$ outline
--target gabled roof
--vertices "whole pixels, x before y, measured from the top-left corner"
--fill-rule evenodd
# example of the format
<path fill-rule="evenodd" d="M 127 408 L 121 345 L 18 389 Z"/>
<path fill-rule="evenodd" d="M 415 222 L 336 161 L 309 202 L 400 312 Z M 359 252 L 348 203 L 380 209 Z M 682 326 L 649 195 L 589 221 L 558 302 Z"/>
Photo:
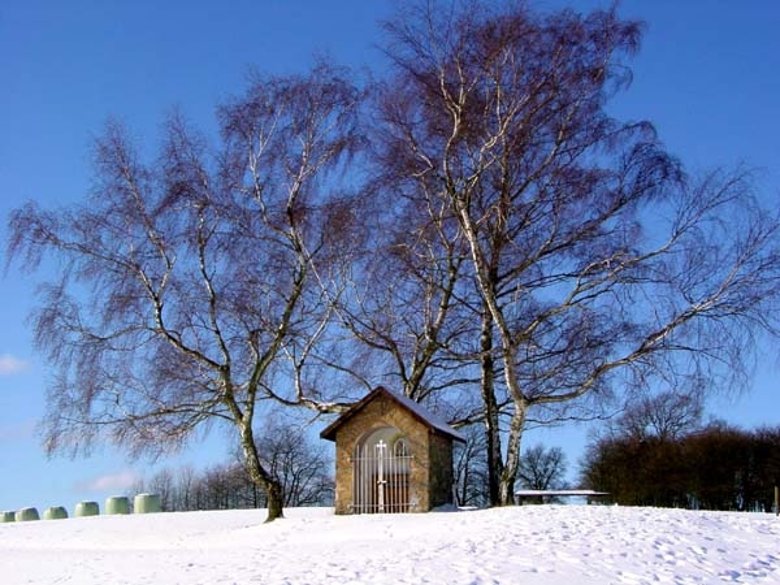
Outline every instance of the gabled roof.
<path fill-rule="evenodd" d="M 453 440 L 466 443 L 464 436 L 436 416 L 431 413 L 421 405 L 407 397 L 391 392 L 380 385 L 361 400 L 353 405 L 320 433 L 320 437 L 328 440 L 335 441 L 336 433 L 339 428 L 357 414 L 368 404 L 381 396 L 385 396 L 391 399 L 406 410 L 422 423 L 434 431 L 449 437 Z"/>

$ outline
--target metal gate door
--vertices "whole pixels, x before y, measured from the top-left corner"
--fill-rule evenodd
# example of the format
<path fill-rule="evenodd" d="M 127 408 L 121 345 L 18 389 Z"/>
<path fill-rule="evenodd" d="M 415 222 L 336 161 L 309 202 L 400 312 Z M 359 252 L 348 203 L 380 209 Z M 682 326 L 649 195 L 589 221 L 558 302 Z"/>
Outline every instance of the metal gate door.
<path fill-rule="evenodd" d="M 354 513 L 401 513 L 409 511 L 410 490 L 409 485 L 409 474 L 412 457 L 409 453 L 405 439 L 400 439 L 391 445 L 382 438 L 375 441 L 368 440 L 357 448 L 357 456 L 353 458 L 353 474 L 354 480 L 352 509 Z"/>

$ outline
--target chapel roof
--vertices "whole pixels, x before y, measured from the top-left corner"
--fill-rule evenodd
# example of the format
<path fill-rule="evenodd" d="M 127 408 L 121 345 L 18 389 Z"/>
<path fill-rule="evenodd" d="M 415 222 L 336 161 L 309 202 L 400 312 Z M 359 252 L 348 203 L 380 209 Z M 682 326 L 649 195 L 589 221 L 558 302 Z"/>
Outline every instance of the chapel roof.
<path fill-rule="evenodd" d="M 442 434 L 456 441 L 466 443 L 465 437 L 445 422 L 418 403 L 407 397 L 388 390 L 382 386 L 378 386 L 362 399 L 354 404 L 320 433 L 321 438 L 334 441 L 339 428 L 346 423 L 369 404 L 381 396 L 385 396 L 396 402 L 400 406 L 405 409 L 418 420 L 435 432 Z"/>

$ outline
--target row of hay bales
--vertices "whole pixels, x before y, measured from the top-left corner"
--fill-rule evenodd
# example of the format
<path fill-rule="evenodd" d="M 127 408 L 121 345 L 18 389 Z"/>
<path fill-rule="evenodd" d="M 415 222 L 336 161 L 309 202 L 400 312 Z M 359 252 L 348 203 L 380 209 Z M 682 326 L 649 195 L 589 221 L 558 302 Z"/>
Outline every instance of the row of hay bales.
<path fill-rule="evenodd" d="M 161 512 L 161 506 L 160 495 L 143 493 L 135 496 L 133 503 L 133 513 L 140 514 Z M 13 511 L 3 511 L 0 519 L 0 523 L 19 522 L 40 520 L 40 515 L 36 507 L 28 507 Z M 124 496 L 113 496 L 106 499 L 104 509 L 104 515 L 125 515 L 130 514 L 130 505 L 129 498 Z M 101 515 L 98 503 L 93 501 L 81 501 L 74 508 L 74 517 L 84 517 Z M 45 509 L 43 516 L 43 520 L 68 519 L 68 513 L 64 506 L 55 506 Z"/>

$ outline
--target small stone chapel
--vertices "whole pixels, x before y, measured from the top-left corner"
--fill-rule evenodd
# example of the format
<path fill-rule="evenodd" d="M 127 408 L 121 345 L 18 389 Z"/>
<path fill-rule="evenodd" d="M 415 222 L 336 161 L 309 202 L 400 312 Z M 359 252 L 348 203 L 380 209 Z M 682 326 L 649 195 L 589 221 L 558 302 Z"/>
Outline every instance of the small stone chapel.
<path fill-rule="evenodd" d="M 320 433 L 320 437 L 336 442 L 336 481 L 335 510 L 338 514 L 426 512 L 436 507 L 453 503 L 453 441 L 465 442 L 462 435 L 412 400 L 379 386 L 350 408 Z"/>

